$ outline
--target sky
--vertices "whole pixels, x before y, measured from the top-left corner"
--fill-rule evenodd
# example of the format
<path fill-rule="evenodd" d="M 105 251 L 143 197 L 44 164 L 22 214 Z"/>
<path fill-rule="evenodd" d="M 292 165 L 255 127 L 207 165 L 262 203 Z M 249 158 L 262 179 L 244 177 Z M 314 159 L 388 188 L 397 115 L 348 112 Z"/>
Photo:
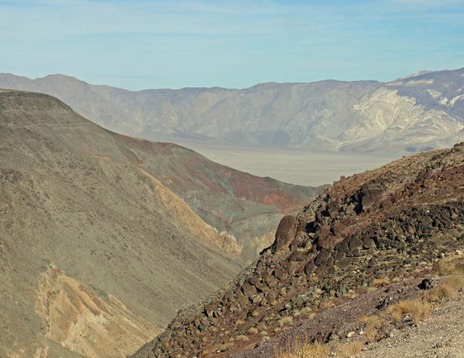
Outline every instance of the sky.
<path fill-rule="evenodd" d="M 455 69 L 464 67 L 464 0 L 249 0 L 205 0 L 201 1 L 131 0 L 0 0 L 0 71 L 35 78 L 58 73 L 73 76 L 92 84 L 104 84 L 134 90 L 154 88 L 211 87 L 243 88 L 265 82 L 309 82 L 327 79 L 346 80 L 372 80 L 388 81 L 423 70 Z"/>

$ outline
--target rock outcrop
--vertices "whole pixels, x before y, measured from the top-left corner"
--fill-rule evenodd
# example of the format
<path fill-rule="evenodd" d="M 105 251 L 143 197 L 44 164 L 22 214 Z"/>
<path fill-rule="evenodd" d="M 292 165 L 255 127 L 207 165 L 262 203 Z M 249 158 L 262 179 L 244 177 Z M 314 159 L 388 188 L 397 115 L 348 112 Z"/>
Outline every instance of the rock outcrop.
<path fill-rule="evenodd" d="M 239 347 L 256 344 L 271 337 L 311 312 L 318 310 L 334 298 L 349 297 L 354 292 L 365 288 L 375 280 L 407 277 L 417 271 L 431 267 L 439 258 L 464 247 L 464 142 L 450 149 L 434 151 L 404 158 L 376 170 L 341 179 L 293 218 L 289 216 L 284 218 L 278 228 L 275 243 L 261 254 L 258 260 L 225 289 L 201 304 L 180 312 L 163 333 L 136 353 L 133 357 L 185 357 L 226 356 Z"/>
<path fill-rule="evenodd" d="M 278 252 L 289 249 L 290 245 L 293 241 L 297 232 L 297 228 L 298 224 L 297 219 L 293 216 L 287 214 L 280 222 L 277 229 L 275 236 L 275 240 L 272 246 L 273 252 Z"/>

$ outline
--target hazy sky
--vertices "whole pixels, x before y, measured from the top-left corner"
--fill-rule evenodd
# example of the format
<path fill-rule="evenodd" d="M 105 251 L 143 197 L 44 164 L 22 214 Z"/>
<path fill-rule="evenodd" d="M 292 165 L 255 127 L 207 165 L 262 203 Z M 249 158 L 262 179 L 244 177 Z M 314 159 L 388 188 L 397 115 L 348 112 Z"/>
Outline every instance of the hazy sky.
<path fill-rule="evenodd" d="M 351 80 L 362 79 L 390 80 L 422 70 L 456 69 L 464 66 L 464 1 L 440 0 L 319 0 L 309 1 L 261 0 L 197 1 L 99 0 L 0 0 L 0 72 L 9 72 L 34 78 L 56 73 L 72 75 L 90 83 L 111 85 L 135 90 L 149 88 L 207 87 L 214 86 L 242 88 L 262 82 L 305 82 L 327 79 Z"/>

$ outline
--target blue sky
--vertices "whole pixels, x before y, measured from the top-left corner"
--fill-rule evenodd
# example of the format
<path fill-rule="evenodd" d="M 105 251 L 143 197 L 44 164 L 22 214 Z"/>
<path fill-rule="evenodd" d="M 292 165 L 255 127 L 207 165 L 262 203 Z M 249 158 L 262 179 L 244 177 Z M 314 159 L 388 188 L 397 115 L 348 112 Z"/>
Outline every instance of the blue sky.
<path fill-rule="evenodd" d="M 67 74 L 95 84 L 106 84 L 134 90 L 153 88 L 210 87 L 245 88 L 261 82 L 307 82 L 325 79 L 351 80 L 372 79 L 387 81 L 422 70 L 456 69 L 464 66 L 464 0 L 316 0 L 312 1 L 256 0 L 205 1 L 91 0 L 0 0 L 0 72 L 9 72 L 34 78 L 56 73 Z"/>

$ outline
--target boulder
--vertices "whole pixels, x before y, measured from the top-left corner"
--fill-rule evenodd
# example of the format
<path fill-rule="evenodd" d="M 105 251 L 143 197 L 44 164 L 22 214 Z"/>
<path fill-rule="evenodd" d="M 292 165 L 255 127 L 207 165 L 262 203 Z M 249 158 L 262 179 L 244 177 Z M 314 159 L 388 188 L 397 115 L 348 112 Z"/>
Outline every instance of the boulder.
<path fill-rule="evenodd" d="M 291 215 L 287 215 L 281 220 L 276 231 L 275 240 L 272 246 L 272 249 L 274 253 L 285 251 L 289 249 L 290 245 L 295 238 L 297 230 L 298 225 L 298 221 L 295 217 Z"/>

